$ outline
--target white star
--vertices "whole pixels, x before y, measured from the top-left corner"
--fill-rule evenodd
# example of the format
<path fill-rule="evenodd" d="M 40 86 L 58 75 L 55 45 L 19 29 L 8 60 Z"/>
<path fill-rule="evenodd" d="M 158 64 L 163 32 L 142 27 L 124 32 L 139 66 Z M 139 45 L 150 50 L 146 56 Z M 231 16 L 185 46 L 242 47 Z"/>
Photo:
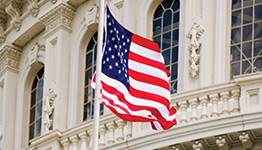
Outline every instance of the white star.
<path fill-rule="evenodd" d="M 115 46 L 116 50 L 118 47 L 116 44 Z"/>
<path fill-rule="evenodd" d="M 103 64 L 105 64 L 105 61 L 103 61 Z"/>
<path fill-rule="evenodd" d="M 114 55 L 111 56 L 113 60 L 115 57 Z"/>
<path fill-rule="evenodd" d="M 110 21 L 108 24 L 110 27 L 112 25 Z"/>
<path fill-rule="evenodd" d="M 113 68 L 110 64 L 109 67 L 109 69 L 112 69 Z"/>
<path fill-rule="evenodd" d="M 125 77 L 127 77 L 127 74 L 125 74 Z"/>
<path fill-rule="evenodd" d="M 121 45 L 119 45 L 120 50 L 121 49 Z"/>
<path fill-rule="evenodd" d="M 125 49 L 125 53 L 127 53 L 127 49 Z"/>
<path fill-rule="evenodd" d="M 108 63 L 109 59 L 108 56 L 106 60 Z"/>
<path fill-rule="evenodd" d="M 126 59 L 124 59 L 124 63 L 126 63 Z"/>
<path fill-rule="evenodd" d="M 113 50 L 111 49 L 113 48 L 109 47 L 109 51 Z"/>
<path fill-rule="evenodd" d="M 116 61 L 115 66 L 118 66 L 118 62 L 117 63 Z"/>
<path fill-rule="evenodd" d="M 124 37 L 124 35 L 122 35 L 122 40 Z"/>
<path fill-rule="evenodd" d="M 107 18 L 110 18 L 110 15 L 107 15 Z"/>
<path fill-rule="evenodd" d="M 119 32 L 117 29 L 116 33 L 118 34 Z"/>
<path fill-rule="evenodd" d="M 125 46 L 125 42 L 123 42 L 123 46 Z"/>
<path fill-rule="evenodd" d="M 110 33 L 113 33 L 113 30 L 110 30 Z"/>
<path fill-rule="evenodd" d="M 112 37 L 112 41 L 115 41 L 115 39 L 116 38 Z"/>
<path fill-rule="evenodd" d="M 121 74 L 121 70 L 119 70 L 118 73 Z"/>
<path fill-rule="evenodd" d="M 128 44 L 129 43 L 129 39 L 127 39 Z"/>
<path fill-rule="evenodd" d="M 118 56 L 120 56 L 120 52 L 118 52 Z"/>

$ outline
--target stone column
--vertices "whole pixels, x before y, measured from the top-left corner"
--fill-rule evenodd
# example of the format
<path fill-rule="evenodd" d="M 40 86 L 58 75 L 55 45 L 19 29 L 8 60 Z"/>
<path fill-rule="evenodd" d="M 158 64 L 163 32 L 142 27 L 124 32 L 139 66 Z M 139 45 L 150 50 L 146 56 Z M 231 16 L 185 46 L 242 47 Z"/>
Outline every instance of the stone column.
<path fill-rule="evenodd" d="M 181 114 L 180 123 L 187 123 L 188 122 L 187 117 L 187 109 L 188 105 L 187 101 L 180 101 L 182 102 L 178 102 L 178 105 L 181 111 Z"/>
<path fill-rule="evenodd" d="M 72 28 L 71 26 L 74 14 L 75 14 L 75 10 L 69 6 L 66 5 L 62 3 L 56 7 L 49 12 L 44 15 L 40 18 L 41 22 L 45 27 L 45 34 L 44 36 L 46 40 L 46 50 L 45 59 L 46 63 L 45 68 L 44 94 L 50 89 L 56 92 L 56 98 L 53 105 L 53 129 L 63 130 L 67 128 L 67 117 L 65 117 L 68 113 L 67 109 L 69 98 L 69 90 L 68 92 L 69 86 L 69 74 L 71 41 L 71 36 Z M 43 99 L 46 99 L 47 94 L 45 94 Z"/>
<path fill-rule="evenodd" d="M 18 72 L 18 65 L 20 60 L 21 54 L 21 49 L 12 45 L 5 45 L 0 51 L 0 85 L 1 95 L 0 100 L 1 106 L 0 110 L 1 110 L 0 116 L 1 120 L 0 120 L 2 128 L 1 135 L 2 133 L 1 148 L 4 149 L 14 149 L 14 140 L 15 123 L 16 101 L 17 96 Z"/>
<path fill-rule="evenodd" d="M 209 101 L 207 96 L 203 96 L 205 97 L 201 97 L 199 98 L 202 108 L 202 112 L 200 118 L 203 119 L 208 118 L 207 105 Z"/>

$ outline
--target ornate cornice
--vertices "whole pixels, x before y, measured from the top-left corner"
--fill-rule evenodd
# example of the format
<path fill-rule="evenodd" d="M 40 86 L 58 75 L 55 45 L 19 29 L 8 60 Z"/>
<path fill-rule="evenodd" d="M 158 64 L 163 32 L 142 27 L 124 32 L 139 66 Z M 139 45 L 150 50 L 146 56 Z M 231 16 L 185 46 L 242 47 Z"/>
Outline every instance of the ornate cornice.
<path fill-rule="evenodd" d="M 40 18 L 41 22 L 45 25 L 45 36 L 49 36 L 50 34 L 58 29 L 62 28 L 68 31 L 68 32 L 72 32 L 72 21 L 75 14 L 75 10 L 74 9 L 69 7 L 64 4 L 60 4 L 52 10 Z"/>
<path fill-rule="evenodd" d="M 31 11 L 32 15 L 32 16 L 37 17 L 37 16 L 39 12 L 38 0 L 28 0 L 29 4 L 28 9 Z"/>
<path fill-rule="evenodd" d="M 1 49 L 0 54 L 0 76 L 2 76 L 7 70 L 11 70 L 11 71 L 19 73 L 18 72 L 18 66 L 21 56 L 21 50 L 17 47 L 12 46 L 8 45 L 6 45 L 2 48 L 4 49 Z"/>

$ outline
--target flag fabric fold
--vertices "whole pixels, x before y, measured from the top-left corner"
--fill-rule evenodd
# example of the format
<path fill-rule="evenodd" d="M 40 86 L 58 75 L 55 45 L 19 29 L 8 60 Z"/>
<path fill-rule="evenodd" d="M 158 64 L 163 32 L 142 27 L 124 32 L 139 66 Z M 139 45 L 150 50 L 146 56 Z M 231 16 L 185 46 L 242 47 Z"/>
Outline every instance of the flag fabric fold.
<path fill-rule="evenodd" d="M 170 105 L 170 89 L 168 80 L 170 73 L 165 69 L 164 60 L 159 47 L 157 43 L 132 33 L 119 24 L 115 18 L 112 15 L 108 7 L 106 6 L 105 41 L 102 58 L 101 89 L 101 102 L 111 110 L 115 114 L 122 119 L 126 121 L 141 122 L 151 122 L 152 128 L 156 130 L 167 130 L 176 124 L 176 109 Z M 92 87 L 95 88 L 95 75 L 92 81 Z"/>

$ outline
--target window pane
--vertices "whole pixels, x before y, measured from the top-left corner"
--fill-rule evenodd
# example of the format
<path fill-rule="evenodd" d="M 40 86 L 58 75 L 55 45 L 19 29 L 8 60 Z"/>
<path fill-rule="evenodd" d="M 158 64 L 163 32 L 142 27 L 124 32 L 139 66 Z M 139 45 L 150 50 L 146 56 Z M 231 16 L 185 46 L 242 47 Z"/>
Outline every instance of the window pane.
<path fill-rule="evenodd" d="M 163 13 L 163 9 L 160 5 L 155 12 L 154 17 L 155 18 L 161 17 Z"/>
<path fill-rule="evenodd" d="M 94 42 L 93 38 L 91 38 L 88 45 L 87 49 L 87 53 L 90 49 L 91 51 L 94 47 Z"/>
<path fill-rule="evenodd" d="M 171 10 L 167 10 L 164 14 L 163 21 L 163 32 L 165 32 L 171 30 L 171 26 L 172 12 Z"/>
<path fill-rule="evenodd" d="M 42 115 L 42 100 L 41 102 L 37 104 L 37 114 L 36 118 L 39 119 Z"/>
<path fill-rule="evenodd" d="M 262 0 L 256 0 L 255 3 L 256 4 L 262 3 Z"/>
<path fill-rule="evenodd" d="M 170 88 L 171 94 L 176 93 L 177 93 L 177 81 L 172 81 L 174 82 L 171 82 Z"/>
<path fill-rule="evenodd" d="M 172 9 L 174 12 L 179 10 L 180 9 L 180 5 L 179 0 L 176 0 L 173 5 L 172 8 Z"/>
<path fill-rule="evenodd" d="M 246 59 L 251 57 L 252 55 L 252 42 L 248 42 L 250 43 L 246 43 L 242 45 L 242 59 Z"/>
<path fill-rule="evenodd" d="M 152 34 L 157 35 L 161 33 L 161 20 L 162 22 L 161 18 L 158 19 L 153 22 L 153 31 L 154 33 Z"/>
<path fill-rule="evenodd" d="M 243 10 L 243 24 L 251 23 L 253 19 L 253 7 L 249 7 L 251 8 L 247 8 Z"/>
<path fill-rule="evenodd" d="M 178 61 L 178 47 L 174 47 L 172 50 L 172 63 L 177 63 Z"/>
<path fill-rule="evenodd" d="M 173 18 L 173 22 L 174 24 L 173 29 L 177 28 L 178 26 L 179 28 L 179 12 L 175 12 L 177 13 L 174 13 Z"/>
<path fill-rule="evenodd" d="M 262 22 L 258 22 L 260 23 L 255 23 L 254 26 L 254 37 L 255 39 L 262 38 Z"/>
<path fill-rule="evenodd" d="M 92 66 L 93 58 L 93 51 L 92 51 L 87 54 L 86 55 L 86 69 Z"/>
<path fill-rule="evenodd" d="M 232 0 L 232 9 L 236 9 L 241 7 L 241 0 Z"/>
<path fill-rule="evenodd" d="M 38 84 L 37 95 L 37 101 L 42 100 L 43 96 L 43 84 L 44 82 L 42 78 Z"/>
<path fill-rule="evenodd" d="M 262 5 L 257 5 L 259 6 L 255 6 L 255 21 L 257 21 L 262 20 Z M 261 1 L 261 3 L 262 3 L 262 2 Z"/>
<path fill-rule="evenodd" d="M 178 44 L 179 38 L 179 29 L 175 30 L 173 32 L 173 39 L 172 46 L 174 46 Z"/>
<path fill-rule="evenodd" d="M 177 70 L 177 64 L 173 64 L 175 65 L 172 65 L 171 74 L 171 80 L 173 80 L 177 79 L 177 72 L 178 68 Z"/>
<path fill-rule="evenodd" d="M 158 43 L 159 46 L 162 50 L 161 43 L 161 36 L 156 36 L 158 37 L 154 37 L 153 40 L 157 43 Z"/>
<path fill-rule="evenodd" d="M 91 68 L 87 70 L 86 69 L 85 76 L 85 86 L 90 85 L 91 84 L 92 76 L 92 68 Z"/>
<path fill-rule="evenodd" d="M 35 120 L 35 107 L 33 107 L 32 109 L 31 107 L 30 114 L 30 124 L 34 122 Z"/>
<path fill-rule="evenodd" d="M 240 51 L 241 53 L 240 45 L 235 45 L 237 46 L 231 46 L 231 61 L 234 61 L 232 62 L 240 60 Z"/>
<path fill-rule="evenodd" d="M 231 76 L 240 75 L 240 62 L 235 63 L 231 64 Z"/>
<path fill-rule="evenodd" d="M 244 26 L 243 29 L 243 43 L 245 41 L 252 40 L 252 25 L 246 25 L 248 26 Z"/>
<path fill-rule="evenodd" d="M 233 44 L 240 43 L 241 37 L 241 28 L 235 28 L 237 29 L 232 29 L 231 34 L 231 43 Z"/>
<path fill-rule="evenodd" d="M 252 64 L 251 60 L 246 60 L 248 61 L 243 61 L 242 64 L 242 74 L 244 74 L 251 73 L 252 67 L 251 63 Z"/>
<path fill-rule="evenodd" d="M 34 124 L 30 126 L 29 129 L 29 140 L 33 139 L 34 137 Z"/>
<path fill-rule="evenodd" d="M 253 4 L 253 0 L 244 0 L 243 3 L 243 5 L 244 7 L 249 6 Z"/>
<path fill-rule="evenodd" d="M 42 121 L 41 117 L 40 119 L 36 121 L 36 134 L 37 136 L 40 135 L 41 131 L 41 119 Z"/>
<path fill-rule="evenodd" d="M 31 90 L 35 89 L 37 85 L 38 81 L 37 77 L 36 76 L 33 82 L 33 84 Z"/>
<path fill-rule="evenodd" d="M 174 0 L 164 0 L 162 3 L 165 9 L 170 8 L 173 1 Z"/>
<path fill-rule="evenodd" d="M 169 65 L 170 63 L 170 49 L 166 49 L 168 50 L 162 51 L 163 58 L 164 56 L 165 65 Z"/>
<path fill-rule="evenodd" d="M 163 42 L 162 40 L 163 44 L 162 42 L 163 45 L 162 50 L 163 50 L 170 47 L 171 45 L 171 32 L 167 32 L 169 33 L 165 33 L 163 36 Z"/>
<path fill-rule="evenodd" d="M 259 41 L 255 41 L 254 44 L 254 56 L 262 56 L 262 40 L 257 40 Z"/>
<path fill-rule="evenodd" d="M 34 104 L 35 106 L 36 100 L 36 90 L 34 90 L 31 94 L 31 108 Z"/>
<path fill-rule="evenodd" d="M 241 10 L 236 11 L 232 12 L 232 27 L 238 26 L 241 25 Z"/>
<path fill-rule="evenodd" d="M 258 57 L 260 58 L 256 58 L 254 61 L 254 72 L 262 71 L 262 57 Z"/>
<path fill-rule="evenodd" d="M 41 77 L 42 78 L 44 72 L 44 68 L 42 68 L 37 74 L 40 80 Z"/>

